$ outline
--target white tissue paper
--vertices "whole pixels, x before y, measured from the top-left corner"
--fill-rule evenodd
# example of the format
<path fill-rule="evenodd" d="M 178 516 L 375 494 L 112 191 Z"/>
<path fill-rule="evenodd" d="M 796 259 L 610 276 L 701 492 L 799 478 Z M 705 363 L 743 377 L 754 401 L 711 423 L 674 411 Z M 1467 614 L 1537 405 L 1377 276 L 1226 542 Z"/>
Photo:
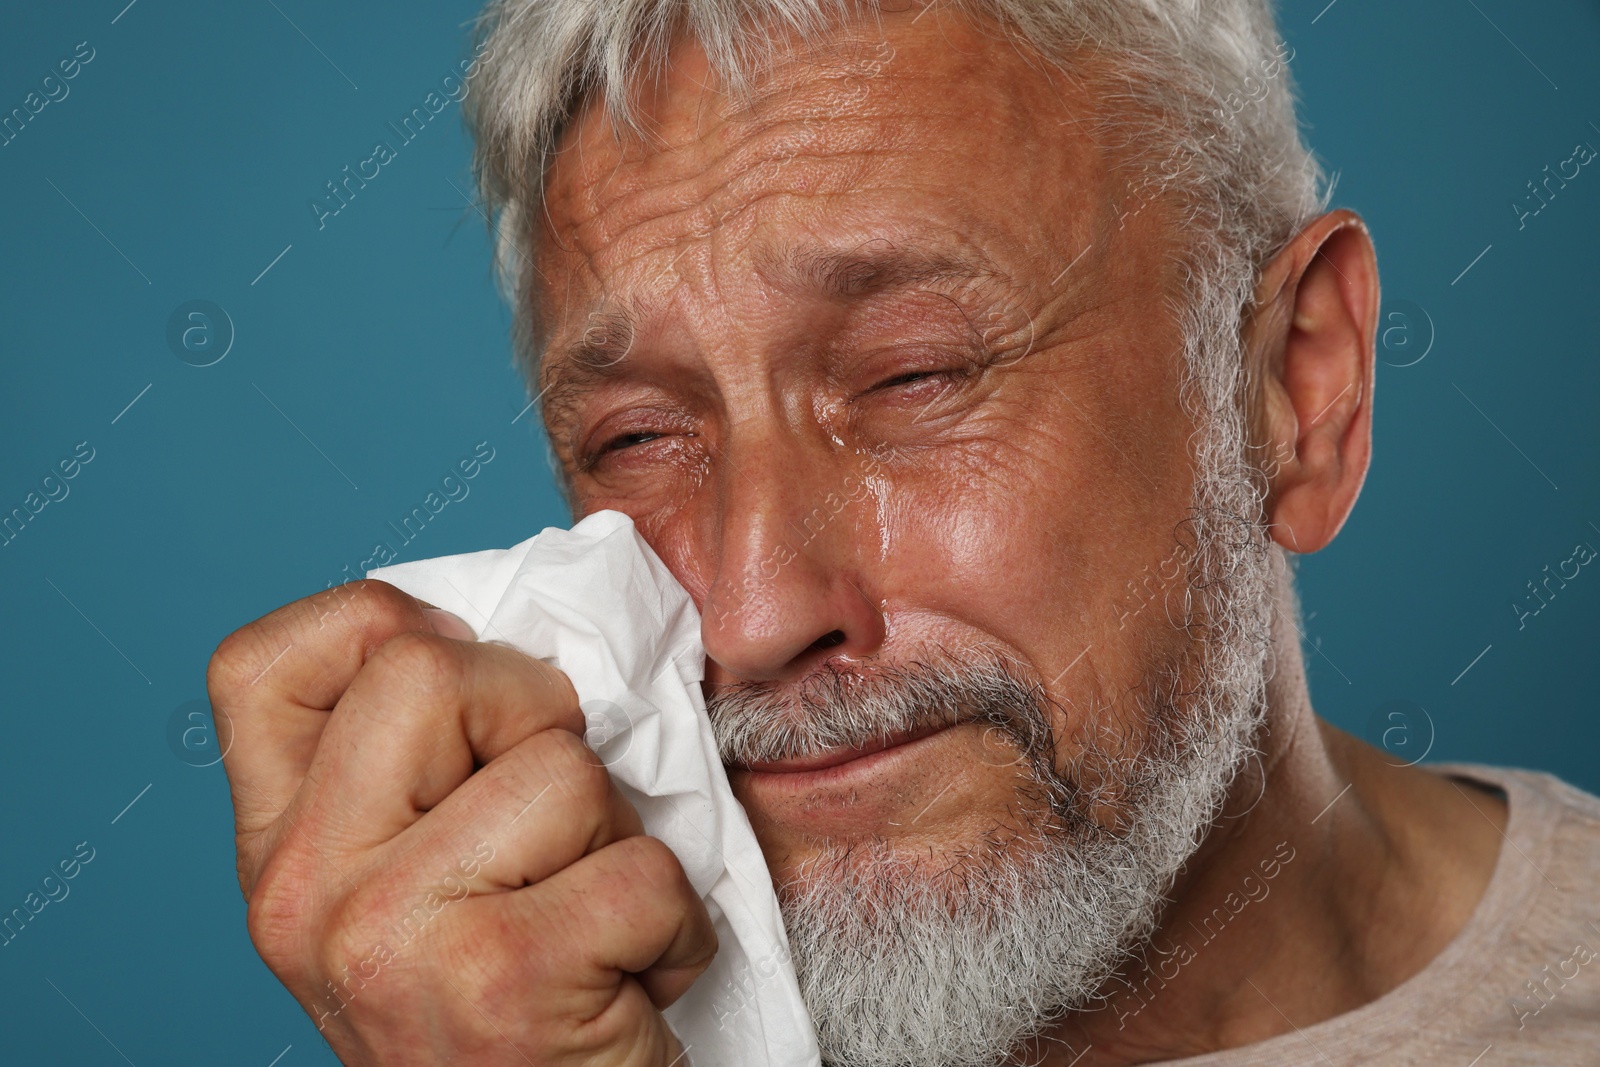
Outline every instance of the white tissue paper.
<path fill-rule="evenodd" d="M 799 992 L 773 884 L 746 814 L 731 792 L 703 702 L 704 650 L 700 640 L 700 617 L 689 595 L 621 512 L 601 510 L 567 530 L 551 528 L 507 550 L 490 550 L 397 564 L 366 572 L 467 621 L 482 640 L 499 640 L 558 667 L 572 680 L 590 727 L 586 737 L 642 819 L 646 832 L 667 844 L 677 856 L 715 924 L 720 947 L 712 965 L 664 1015 L 695 1067 L 816 1067 L 820 1062 L 812 1020 Z"/>

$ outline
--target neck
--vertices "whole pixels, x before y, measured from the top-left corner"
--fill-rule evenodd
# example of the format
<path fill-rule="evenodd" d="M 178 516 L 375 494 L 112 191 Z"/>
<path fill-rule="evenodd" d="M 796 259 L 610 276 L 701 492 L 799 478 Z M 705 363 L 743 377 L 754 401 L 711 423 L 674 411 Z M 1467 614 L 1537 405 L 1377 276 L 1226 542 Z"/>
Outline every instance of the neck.
<path fill-rule="evenodd" d="M 1223 812 L 1177 882 L 1156 934 L 1103 989 L 1092 1007 L 1067 1017 L 1031 1049 L 1027 1061 L 1054 1067 L 1138 1064 L 1242 1046 L 1329 1019 L 1375 999 L 1423 969 L 1465 924 L 1479 900 L 1496 861 L 1507 811 L 1497 795 L 1415 768 L 1336 729 L 1315 716 L 1299 645 L 1293 589 L 1285 574 L 1279 584 L 1274 630 L 1275 670 L 1266 690 L 1268 709 L 1259 751 L 1237 778 Z"/>

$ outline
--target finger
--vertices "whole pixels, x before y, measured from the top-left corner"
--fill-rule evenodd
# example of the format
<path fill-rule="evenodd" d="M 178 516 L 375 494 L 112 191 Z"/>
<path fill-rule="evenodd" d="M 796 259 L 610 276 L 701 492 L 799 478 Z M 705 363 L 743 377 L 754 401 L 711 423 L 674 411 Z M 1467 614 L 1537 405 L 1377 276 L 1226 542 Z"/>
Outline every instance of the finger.
<path fill-rule="evenodd" d="M 559 670 L 507 646 L 459 641 L 437 635 L 407 631 L 394 636 L 373 651 L 332 712 L 310 768 L 300 809 L 314 825 L 334 825 L 333 836 L 344 847 L 362 850 L 390 840 L 447 797 L 475 771 L 535 734 L 554 729 L 569 735 L 580 750 L 584 721 L 573 686 Z"/>
<path fill-rule="evenodd" d="M 207 668 L 207 689 L 215 715 L 230 722 L 234 738 L 224 758 L 242 833 L 257 829 L 289 804 L 310 764 L 330 711 L 372 651 L 399 632 L 429 629 L 423 603 L 385 582 L 370 580 L 347 584 L 289 604 L 232 633 L 220 643 Z"/>
<path fill-rule="evenodd" d="M 639 817 L 596 757 L 574 733 L 551 728 L 526 739 L 478 771 L 386 846 L 395 879 L 421 893 L 436 885 L 447 872 L 455 872 L 472 893 L 482 894 L 519 889 L 546 879 L 587 854 L 644 831 Z M 375 857 L 382 867 L 388 856 Z"/>
<path fill-rule="evenodd" d="M 510 895 L 513 899 L 526 896 L 532 922 L 546 924 L 543 932 L 550 945 L 549 959 L 582 962 L 567 981 L 597 991 L 616 990 L 620 972 L 633 975 L 658 1010 L 676 1001 L 711 962 L 717 949 L 717 935 L 704 904 L 689 882 L 676 856 L 658 839 L 642 835 L 619 840 L 587 856 L 540 883 Z"/>

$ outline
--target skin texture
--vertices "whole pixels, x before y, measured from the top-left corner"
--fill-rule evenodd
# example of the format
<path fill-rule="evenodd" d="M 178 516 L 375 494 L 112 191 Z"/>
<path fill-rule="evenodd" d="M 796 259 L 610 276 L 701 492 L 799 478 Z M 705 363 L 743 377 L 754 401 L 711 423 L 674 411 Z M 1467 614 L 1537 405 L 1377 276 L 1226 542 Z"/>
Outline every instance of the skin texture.
<path fill-rule="evenodd" d="M 1178 206 L 1161 197 L 1119 222 L 1128 186 L 1088 132 L 1101 116 L 1092 63 L 1067 76 L 937 7 L 839 33 L 826 50 L 790 50 L 747 102 L 732 101 L 691 45 L 637 99 L 649 138 L 620 137 L 597 105 L 571 123 L 549 176 L 536 293 L 549 353 L 540 371 L 545 420 L 580 516 L 607 507 L 627 512 L 701 607 L 709 686 L 800 683 L 828 663 L 873 671 L 938 650 L 999 650 L 1059 702 L 1057 767 L 1084 768 L 1087 738 L 1136 752 L 1149 672 L 1182 656 L 1189 640 L 1159 609 L 1130 613 L 1127 586 L 1171 557 L 1193 483 L 1190 418 L 1179 405 Z M 237 724 L 228 766 L 238 821 L 241 878 L 256 946 L 348 1063 L 477 1062 L 668 1064 L 678 1052 L 658 1015 L 715 951 L 702 907 L 575 739 L 582 727 L 570 686 L 551 669 L 423 615 L 421 604 L 372 581 L 291 604 L 228 638 L 212 662 L 211 700 Z M 1239 778 L 1226 813 L 1181 877 L 1154 944 L 1170 946 L 1276 854 L 1271 890 L 1158 988 L 1133 964 L 1107 988 L 1107 1004 L 1063 1021 L 1035 1050 L 1047 1064 L 1137 1063 L 1253 1042 L 1360 1006 L 1417 972 L 1461 928 L 1494 865 L 1506 812 L 1497 799 L 1388 759 L 1314 717 L 1293 626 L 1280 621 L 1261 760 Z M 1303 553 L 1326 546 L 1351 511 L 1369 462 L 1378 284 L 1372 244 L 1358 217 L 1340 210 L 1313 221 L 1263 271 L 1246 334 L 1254 375 L 1252 442 L 1272 458 L 1265 518 L 1277 543 Z M 937 866 L 983 837 L 1036 834 L 1005 743 L 967 724 L 824 770 L 729 769 L 778 882 L 796 877 L 823 842 L 882 840 Z M 334 1017 L 323 984 L 370 954 L 384 927 L 482 840 L 495 847 L 472 887 Z M 1108 826 L 1120 817 L 1114 795 L 1094 815 Z"/>

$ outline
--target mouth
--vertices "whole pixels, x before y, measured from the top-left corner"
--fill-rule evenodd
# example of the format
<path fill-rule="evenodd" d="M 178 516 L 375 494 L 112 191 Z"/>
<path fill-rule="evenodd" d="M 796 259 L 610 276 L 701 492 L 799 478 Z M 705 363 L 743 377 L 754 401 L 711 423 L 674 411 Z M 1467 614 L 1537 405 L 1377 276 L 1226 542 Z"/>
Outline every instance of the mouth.
<path fill-rule="evenodd" d="M 728 765 L 728 780 L 736 797 L 745 808 L 765 846 L 782 851 L 795 842 L 931 832 L 948 816 L 952 800 L 918 827 L 916 823 L 940 798 L 970 796 L 981 775 L 971 757 L 977 725 L 969 721 L 935 723 L 887 735 L 857 746 L 835 748 L 799 758 Z"/>
<path fill-rule="evenodd" d="M 776 775 L 807 775 L 838 769 L 877 757 L 886 756 L 897 750 L 949 729 L 956 724 L 950 723 L 934 723 L 913 729 L 898 731 L 859 746 L 834 748 L 812 756 L 771 761 L 758 761 L 736 765 L 730 769 L 742 770 L 753 774 Z"/>

